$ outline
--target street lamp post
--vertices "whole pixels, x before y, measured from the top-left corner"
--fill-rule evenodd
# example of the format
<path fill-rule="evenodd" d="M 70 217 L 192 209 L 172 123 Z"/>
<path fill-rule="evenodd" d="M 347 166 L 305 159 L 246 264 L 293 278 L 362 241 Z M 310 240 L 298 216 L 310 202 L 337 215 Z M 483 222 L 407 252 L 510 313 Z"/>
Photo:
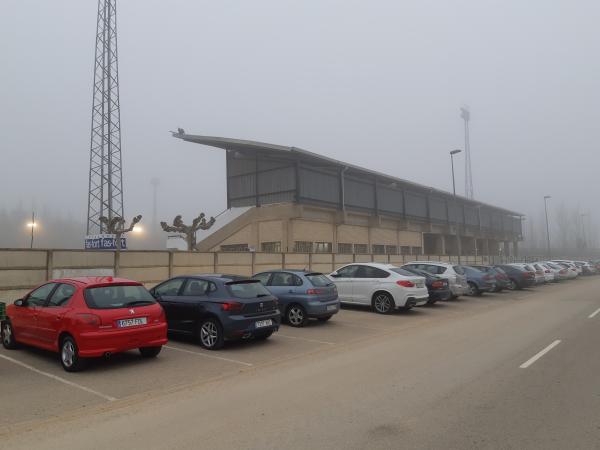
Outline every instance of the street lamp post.
<path fill-rule="evenodd" d="M 453 194 L 454 199 L 455 221 L 455 229 L 457 246 L 458 258 L 458 263 L 460 266 L 461 262 L 462 245 L 459 231 L 458 210 L 458 204 L 456 194 L 455 177 L 453 157 L 457 154 L 463 150 L 457 149 L 456 150 L 450 151 L 452 172 Z"/>
<path fill-rule="evenodd" d="M 34 230 L 36 226 L 35 217 L 35 212 L 32 212 L 32 217 L 31 221 L 27 226 L 31 229 L 31 233 L 30 248 L 31 250 L 33 248 L 34 240 Z"/>
<path fill-rule="evenodd" d="M 551 259 L 551 246 L 550 242 L 549 225 L 548 215 L 547 200 L 552 198 L 551 197 L 551 196 L 546 195 L 545 197 L 544 195 L 545 211 L 546 224 L 547 232 L 547 247 L 548 259 Z"/>

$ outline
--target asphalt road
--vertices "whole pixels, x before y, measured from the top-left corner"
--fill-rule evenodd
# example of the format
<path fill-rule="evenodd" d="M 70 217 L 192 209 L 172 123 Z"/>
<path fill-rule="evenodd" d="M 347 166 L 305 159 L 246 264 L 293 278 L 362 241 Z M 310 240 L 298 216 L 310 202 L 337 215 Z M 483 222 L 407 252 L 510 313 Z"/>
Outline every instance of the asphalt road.
<path fill-rule="evenodd" d="M 330 322 L 298 330 L 284 327 L 274 340 L 256 345 L 237 345 L 206 357 L 192 342 L 176 341 L 155 361 L 147 363 L 133 354 L 98 364 L 76 377 L 61 372 L 52 356 L 37 351 L 0 352 L 0 416 L 4 426 L 0 432 L 0 448 L 20 449 L 142 448 L 281 449 L 367 449 L 427 448 L 458 449 L 600 449 L 600 313 L 593 315 L 600 307 L 600 277 L 583 279 L 555 286 L 544 286 L 530 291 L 472 298 L 390 316 L 381 316 L 358 309 L 344 310 Z M 78 388 L 52 378 L 49 374 L 78 384 Z M 13 358 L 28 368 L 1 357 Z"/>

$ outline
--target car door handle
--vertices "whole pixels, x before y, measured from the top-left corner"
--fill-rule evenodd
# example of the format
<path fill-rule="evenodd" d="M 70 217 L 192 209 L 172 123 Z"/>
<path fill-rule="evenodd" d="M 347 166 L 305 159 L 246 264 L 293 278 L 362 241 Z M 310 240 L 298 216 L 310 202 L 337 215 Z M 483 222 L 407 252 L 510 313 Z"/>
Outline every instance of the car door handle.
<path fill-rule="evenodd" d="M 293 293 L 293 290 L 289 290 L 288 293 Z"/>

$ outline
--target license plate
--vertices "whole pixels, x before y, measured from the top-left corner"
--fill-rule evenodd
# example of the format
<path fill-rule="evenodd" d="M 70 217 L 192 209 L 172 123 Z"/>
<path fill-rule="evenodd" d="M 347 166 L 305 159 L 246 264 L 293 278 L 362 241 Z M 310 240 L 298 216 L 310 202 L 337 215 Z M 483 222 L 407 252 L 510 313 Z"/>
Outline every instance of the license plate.
<path fill-rule="evenodd" d="M 261 328 L 269 326 L 273 325 L 272 324 L 272 320 L 270 319 L 266 320 L 263 320 L 255 322 L 255 327 L 257 328 Z"/>
<path fill-rule="evenodd" d="M 337 305 L 328 305 L 326 309 L 328 310 L 326 311 L 330 311 L 337 310 Z"/>
<path fill-rule="evenodd" d="M 147 324 L 147 320 L 146 316 L 141 318 L 135 318 L 118 320 L 117 323 L 117 327 L 122 328 L 136 326 L 145 325 Z"/>
<path fill-rule="evenodd" d="M 420 282 L 419 281 L 416 285 L 417 288 L 422 288 L 424 287 L 424 283 Z"/>

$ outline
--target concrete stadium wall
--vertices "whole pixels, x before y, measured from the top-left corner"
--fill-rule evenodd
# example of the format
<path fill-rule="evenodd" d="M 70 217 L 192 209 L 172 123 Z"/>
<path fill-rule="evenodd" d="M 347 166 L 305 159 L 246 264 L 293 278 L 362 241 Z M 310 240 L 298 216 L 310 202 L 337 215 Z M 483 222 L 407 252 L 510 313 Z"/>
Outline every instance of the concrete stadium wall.
<path fill-rule="evenodd" d="M 305 269 L 328 273 L 345 264 L 356 262 L 380 262 L 400 265 L 411 260 L 426 260 L 457 261 L 457 257 L 426 255 L 360 255 L 320 253 L 217 253 L 153 251 L 122 251 L 118 257 L 112 251 L 0 249 L 0 301 L 12 301 L 21 297 L 30 290 L 49 279 L 76 276 L 114 276 L 118 267 L 119 276 L 141 282 L 150 287 L 172 276 L 188 274 L 213 273 L 223 273 L 249 276 L 258 272 L 281 268 L 292 269 Z M 462 258 L 462 264 L 489 263 L 495 261 L 493 257 L 483 256 Z"/>

